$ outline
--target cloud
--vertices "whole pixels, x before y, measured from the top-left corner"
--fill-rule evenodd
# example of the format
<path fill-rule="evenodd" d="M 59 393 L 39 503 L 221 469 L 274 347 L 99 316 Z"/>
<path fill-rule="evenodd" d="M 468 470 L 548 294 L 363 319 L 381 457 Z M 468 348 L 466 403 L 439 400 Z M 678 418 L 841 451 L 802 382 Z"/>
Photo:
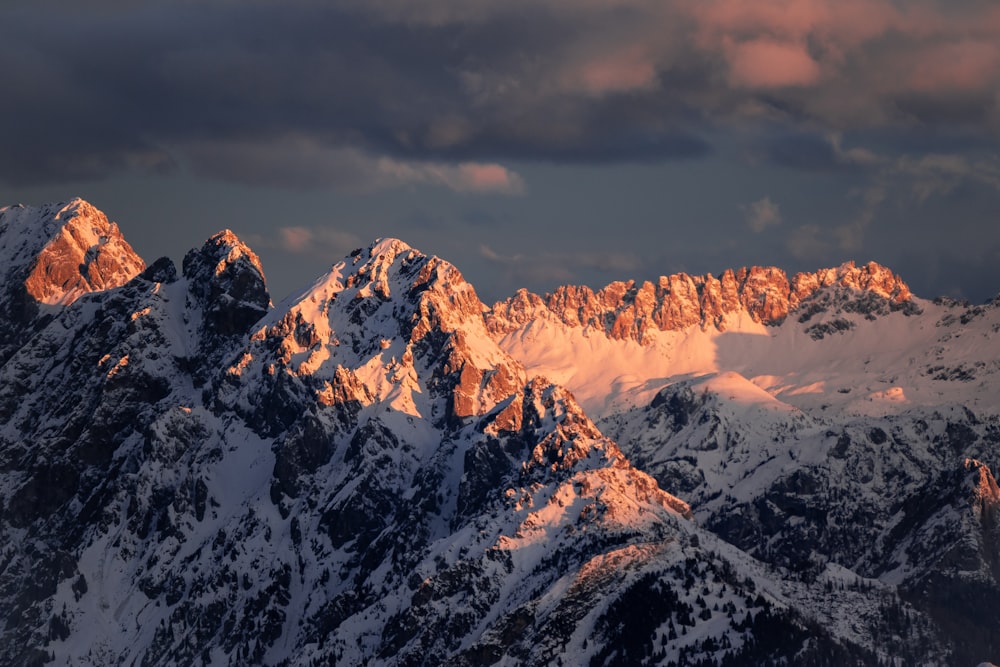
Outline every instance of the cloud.
<path fill-rule="evenodd" d="M 980 188 L 993 193 L 1000 193 L 1000 159 L 993 155 L 974 157 L 968 155 L 931 153 L 919 155 L 904 155 L 894 159 L 862 150 L 865 160 L 878 165 L 865 186 L 854 191 L 851 196 L 862 201 L 856 218 L 834 230 L 842 249 L 857 250 L 862 248 L 865 231 L 876 222 L 885 203 L 890 200 L 898 207 L 915 204 L 922 205 L 932 198 L 949 196 L 961 187 Z"/>
<path fill-rule="evenodd" d="M 831 132 L 803 131 L 795 130 L 778 130 L 768 133 L 761 141 L 759 147 L 752 153 L 758 160 L 798 171 L 817 172 L 861 172 L 870 171 L 884 164 L 888 158 L 867 147 L 856 145 L 847 146 L 841 133 Z"/>
<path fill-rule="evenodd" d="M 926 215 L 921 215 L 920 209 L 930 205 L 933 200 L 951 197 L 960 192 L 962 201 L 952 198 L 934 210 L 956 210 L 968 200 L 987 201 L 992 208 L 1000 191 L 1000 158 L 990 153 L 976 155 L 931 153 L 909 154 L 895 157 L 862 147 L 843 148 L 838 137 L 831 137 L 831 153 L 839 162 L 863 165 L 865 169 L 856 173 L 858 185 L 848 191 L 849 210 L 853 209 L 843 222 L 821 226 L 813 223 L 797 227 L 788 236 L 786 247 L 794 258 L 811 260 L 846 253 L 853 255 L 869 247 L 868 238 L 873 229 L 898 227 L 905 220 L 906 233 L 927 234 L 927 228 L 940 226 L 939 219 L 929 223 Z M 770 219 L 769 199 L 765 199 L 746 208 L 748 225 L 756 232 L 766 228 L 762 221 Z"/>
<path fill-rule="evenodd" d="M 336 260 L 347 255 L 353 250 L 364 245 L 361 238 L 353 232 L 322 226 L 282 226 L 276 228 L 272 234 L 247 234 L 247 240 L 251 245 L 261 248 L 275 248 L 296 255 L 303 255 L 327 260 L 331 259 Z"/>
<path fill-rule="evenodd" d="M 729 65 L 729 80 L 734 86 L 753 88 L 777 88 L 789 86 L 806 86 L 817 82 L 820 76 L 820 67 L 802 45 L 765 39 L 756 39 L 731 45 L 726 49 L 726 55 Z"/>
<path fill-rule="evenodd" d="M 571 267 L 566 265 L 565 258 L 559 259 L 550 256 L 530 258 L 523 254 L 504 255 L 497 252 L 487 245 L 483 244 L 479 246 L 479 253 L 481 257 L 501 269 L 503 275 L 501 279 L 503 283 L 518 287 L 534 284 L 553 285 L 574 283 L 578 277 Z"/>
<path fill-rule="evenodd" d="M 796 227 L 787 238 L 786 246 L 790 254 L 797 259 L 811 261 L 823 259 L 831 253 L 832 247 L 829 241 L 825 239 L 822 228 L 814 223 Z"/>
<path fill-rule="evenodd" d="M 756 233 L 760 233 L 770 227 L 778 226 L 783 222 L 779 205 L 771 201 L 770 197 L 765 197 L 744 207 L 747 225 Z"/>
<path fill-rule="evenodd" d="M 636 255 L 618 252 L 544 252 L 528 255 L 521 253 L 506 255 L 497 252 L 485 244 L 481 244 L 479 248 L 480 255 L 485 259 L 501 264 L 512 265 L 541 264 L 557 264 L 578 269 L 592 269 L 611 272 L 634 272 L 641 268 L 642 262 Z"/>
<path fill-rule="evenodd" d="M 920 156 L 902 156 L 893 165 L 891 173 L 908 180 L 913 194 L 921 203 L 931 197 L 948 195 L 961 185 L 967 183 L 973 183 L 1000 192 L 1000 160 L 995 156 L 989 156 L 976 159 L 961 154 L 928 154 Z"/>
<path fill-rule="evenodd" d="M 972 38 L 966 41 L 954 41 L 942 44 L 931 45 L 915 54 L 914 61 L 906 76 L 907 87 L 917 92 L 933 93 L 951 91 L 957 93 L 980 88 L 984 83 L 996 80 L 996 73 L 1000 65 L 1000 47 L 995 41 Z"/>
<path fill-rule="evenodd" d="M 628 47 L 611 52 L 583 58 L 579 62 L 571 61 L 564 82 L 565 89 L 570 92 L 582 92 L 588 95 L 595 96 L 634 92 L 647 92 L 655 90 L 660 85 L 655 62 L 642 48 Z"/>
<path fill-rule="evenodd" d="M 458 192 L 515 195 L 523 194 L 525 190 L 524 181 L 519 175 L 498 164 L 462 163 L 455 165 L 395 160 L 388 158 L 380 158 L 375 167 L 381 181 L 395 185 L 420 184 L 442 186 Z"/>
<path fill-rule="evenodd" d="M 519 253 L 517 254 L 507 256 L 499 254 L 486 244 L 481 244 L 479 247 L 479 252 L 482 257 L 489 261 L 501 264 L 516 264 L 522 262 L 525 256 Z"/>
<path fill-rule="evenodd" d="M 1000 7 L 986 2 L 863 0 L 672 0 L 569 1 L 373 0 L 199 3 L 179 0 L 158 4 L 106 1 L 96 13 L 64 0 L 47 0 L 0 11 L 6 37 L 0 44 L 0 84 L 6 95 L 0 113 L 0 179 L 12 183 L 55 183 L 192 163 L 217 178 L 258 183 L 265 177 L 285 187 L 300 180 L 320 188 L 352 179 L 340 166 L 360 155 L 370 158 L 363 181 L 432 184 L 462 192 L 518 193 L 524 185 L 498 165 L 512 162 L 611 163 L 699 158 L 712 153 L 714 137 L 729 127 L 752 128 L 766 139 L 775 133 L 853 136 L 855 132 L 888 129 L 920 136 L 929 128 L 960 126 L 980 138 L 1000 138 Z M 273 166 L 239 163 L 278 147 Z M 304 151 L 299 161 L 291 154 L 292 146 Z"/>
<path fill-rule="evenodd" d="M 295 226 L 279 228 L 280 242 L 280 246 L 286 250 L 292 252 L 302 252 L 308 248 L 315 235 L 310 229 L 304 227 Z"/>
<path fill-rule="evenodd" d="M 452 164 L 442 162 L 399 159 L 372 155 L 359 149 L 326 146 L 308 137 L 292 136 L 254 142 L 233 142 L 207 141 L 187 146 L 184 151 L 195 170 L 212 177 L 257 186 L 268 186 L 299 190 L 329 189 L 355 193 L 368 193 L 402 187 L 423 186 L 443 187 L 459 193 L 517 195 L 525 192 L 525 183 L 521 176 L 499 164 L 467 162 Z"/>

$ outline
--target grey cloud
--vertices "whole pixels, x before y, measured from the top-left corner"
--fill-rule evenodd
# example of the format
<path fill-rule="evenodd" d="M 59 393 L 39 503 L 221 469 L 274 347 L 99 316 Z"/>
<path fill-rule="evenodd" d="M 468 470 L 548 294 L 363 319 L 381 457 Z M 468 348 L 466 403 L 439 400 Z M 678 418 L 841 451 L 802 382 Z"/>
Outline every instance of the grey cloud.
<path fill-rule="evenodd" d="M 345 256 L 354 249 L 363 245 L 364 241 L 356 234 L 350 231 L 324 227 L 293 225 L 280 227 L 269 234 L 251 234 L 247 236 L 247 241 L 257 248 L 276 248 L 295 255 L 307 255 L 327 260 Z"/>
<path fill-rule="evenodd" d="M 932 196 L 949 194 L 963 183 L 972 183 L 984 186 L 1000 193 L 1000 160 L 993 156 L 973 159 L 968 156 L 956 154 L 928 154 L 919 157 L 903 156 L 895 164 L 892 169 L 893 173 L 910 180 L 913 194 L 922 202 Z"/>
<path fill-rule="evenodd" d="M 829 255 L 833 246 L 829 239 L 825 238 L 824 231 L 818 224 L 807 224 L 795 228 L 786 239 L 786 246 L 790 254 L 796 259 L 812 261 L 821 259 Z"/>
<path fill-rule="evenodd" d="M 193 161 L 197 169 L 207 175 L 248 184 L 302 190 L 324 188 L 353 193 L 365 193 L 413 185 L 441 186 L 460 193 L 487 193 L 507 195 L 523 194 L 525 185 L 520 175 L 498 164 L 492 163 L 462 162 L 455 164 L 374 156 L 357 149 L 325 146 L 303 136 L 286 136 L 271 141 L 194 143 L 183 150 Z"/>
<path fill-rule="evenodd" d="M 845 164 L 839 160 L 831 144 L 826 137 L 815 133 L 795 132 L 791 133 L 780 132 L 768 137 L 762 152 L 769 161 L 777 165 L 798 170 L 819 171 L 826 171 L 845 168 Z"/>
<path fill-rule="evenodd" d="M 10 182 L 49 182 L 102 177 L 121 170 L 170 168 L 173 163 L 190 164 L 223 179 L 245 182 L 249 173 L 324 187 L 330 174 L 316 179 L 286 163 L 283 177 L 260 149 L 291 135 L 340 150 L 416 163 L 491 163 L 510 160 L 567 163 L 617 163 L 699 158 L 710 154 L 720 127 L 753 128 L 771 161 L 798 169 L 827 170 L 860 166 L 828 141 L 829 134 L 896 128 L 959 127 L 978 138 L 996 138 L 1000 124 L 997 96 L 1000 22 L 984 5 L 959 12 L 941 0 L 916 13 L 887 0 L 817 1 L 799 13 L 777 13 L 765 3 L 630 0 L 620 3 L 547 1 L 502 3 L 435 0 L 426 3 L 293 0 L 282 4 L 260 1 L 200 3 L 179 0 L 143 5 L 105 0 L 98 11 L 83 11 L 77 3 L 51 0 L 0 11 L 0 87 L 7 92 L 0 110 L 0 179 Z"/>
<path fill-rule="evenodd" d="M 782 222 L 782 217 L 779 205 L 771 200 L 770 197 L 765 197 L 744 207 L 747 224 L 753 232 L 760 233 L 770 227 L 779 226 Z"/>
<path fill-rule="evenodd" d="M 979 248 L 964 252 L 952 250 L 929 252 L 907 251 L 898 258 L 892 268 L 905 279 L 915 294 L 927 298 L 946 296 L 966 299 L 975 304 L 985 303 L 1000 296 L 1000 244 L 990 242 Z"/>
<path fill-rule="evenodd" d="M 808 172 L 860 172 L 869 171 L 878 166 L 885 160 L 874 151 L 862 145 L 852 135 L 851 142 L 845 142 L 840 133 L 775 129 L 766 134 L 761 140 L 755 154 L 767 162 L 781 167 Z"/>
<path fill-rule="evenodd" d="M 371 15 L 308 2 L 282 4 L 200 5 L 177 3 L 90 15 L 70 13 L 60 19 L 49 2 L 37 11 L 5 12 L 5 33 L 21 36 L 0 47 L 0 87 L 16 92 L 0 110 L 0 178 L 12 182 L 42 182 L 103 176 L 123 168 L 170 164 L 170 155 L 220 176 L 242 180 L 247 169 L 267 170 L 267 165 L 249 166 L 244 160 L 260 151 L 233 152 L 233 144 L 267 144 L 289 134 L 311 137 L 313 141 L 406 160 L 477 161 L 520 158 L 571 161 L 604 161 L 698 156 L 708 149 L 696 133 L 669 122 L 655 99 L 617 106 L 549 96 L 515 87 L 500 103 L 485 103 L 469 85 L 470 75 L 493 67 L 517 79 L 518 85 L 530 79 L 536 66 L 514 63 L 547 60 L 547 45 L 563 30 L 554 19 L 521 26 L 508 19 L 486 26 L 415 26 L 381 21 Z M 244 161 L 222 161 L 227 151 Z"/>

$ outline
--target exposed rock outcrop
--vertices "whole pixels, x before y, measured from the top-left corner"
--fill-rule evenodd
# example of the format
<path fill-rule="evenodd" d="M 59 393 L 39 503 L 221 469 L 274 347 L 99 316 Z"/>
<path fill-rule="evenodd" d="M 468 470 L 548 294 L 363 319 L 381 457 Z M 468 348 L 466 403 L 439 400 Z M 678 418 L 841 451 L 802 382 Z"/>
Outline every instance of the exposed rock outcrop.
<path fill-rule="evenodd" d="M 51 306 L 65 306 L 87 293 L 122 286 L 145 269 L 145 264 L 122 236 L 116 224 L 109 222 L 106 215 L 79 198 L 69 202 L 36 207 L 18 205 L 0 209 L 0 303 L 4 316 L 0 322 L 0 362 L 4 361 L 21 344 L 51 315 Z"/>
<path fill-rule="evenodd" d="M 773 267 L 755 267 L 727 270 L 719 276 L 693 276 L 683 273 L 660 277 L 656 283 L 614 282 L 596 292 L 585 286 L 564 286 L 543 297 L 521 290 L 512 298 L 496 304 L 486 317 L 490 331 L 497 335 L 507 333 L 534 319 L 553 317 L 569 326 L 589 327 L 605 332 L 611 339 L 633 339 L 641 342 L 645 332 L 679 330 L 697 325 L 725 330 L 727 316 L 745 313 L 755 321 L 768 325 L 779 325 L 794 312 L 806 318 L 832 308 L 871 315 L 899 310 L 913 312 L 912 296 L 906 284 L 888 269 L 873 262 L 860 267 L 850 262 L 835 268 L 796 274 L 790 281 L 783 270 Z"/>

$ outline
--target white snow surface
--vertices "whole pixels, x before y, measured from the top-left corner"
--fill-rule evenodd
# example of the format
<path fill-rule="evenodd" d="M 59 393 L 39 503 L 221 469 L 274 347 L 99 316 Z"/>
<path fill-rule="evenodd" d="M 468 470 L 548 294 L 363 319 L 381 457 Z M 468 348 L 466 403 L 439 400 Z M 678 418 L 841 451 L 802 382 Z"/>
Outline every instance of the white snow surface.
<path fill-rule="evenodd" d="M 857 312 L 836 315 L 854 328 L 815 340 L 792 315 L 779 326 L 765 326 L 752 320 L 746 313 L 730 315 L 724 330 L 696 325 L 682 331 L 646 331 L 642 344 L 632 339 L 613 339 L 595 328 L 567 325 L 544 314 L 498 339 L 499 345 L 522 363 L 530 374 L 541 374 L 569 388 L 587 412 L 597 419 L 647 403 L 662 387 L 688 378 L 723 373 L 738 373 L 778 400 L 810 413 L 826 409 L 840 414 L 881 416 L 911 409 L 950 403 L 964 405 L 976 412 L 1000 413 L 1000 363 L 994 354 L 1000 343 L 1000 308 L 990 305 L 974 308 L 915 299 L 922 311 L 918 316 L 894 312 L 869 320 Z"/>

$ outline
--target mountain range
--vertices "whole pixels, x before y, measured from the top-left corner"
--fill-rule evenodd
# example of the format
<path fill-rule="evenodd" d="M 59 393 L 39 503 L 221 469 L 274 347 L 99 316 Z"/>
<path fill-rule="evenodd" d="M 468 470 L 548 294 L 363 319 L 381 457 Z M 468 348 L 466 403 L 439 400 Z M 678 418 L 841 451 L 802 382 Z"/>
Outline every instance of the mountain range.
<path fill-rule="evenodd" d="M 273 306 L 259 257 L 233 233 L 224 230 L 187 254 L 179 267 L 164 257 L 147 266 L 102 212 L 78 199 L 62 204 L 0 208 L 0 607 L 0 663 L 16 665 L 411 665 L 629 664 L 975 665 L 1000 656 L 1000 491 L 992 473 L 1000 462 L 1000 301 L 981 305 L 915 297 L 901 278 L 880 264 L 848 265 L 789 276 L 779 269 L 754 267 L 705 276 L 671 275 L 653 282 L 561 287 L 546 296 L 523 291 L 487 307 L 454 265 L 388 238 L 354 251 L 305 289 Z"/>

